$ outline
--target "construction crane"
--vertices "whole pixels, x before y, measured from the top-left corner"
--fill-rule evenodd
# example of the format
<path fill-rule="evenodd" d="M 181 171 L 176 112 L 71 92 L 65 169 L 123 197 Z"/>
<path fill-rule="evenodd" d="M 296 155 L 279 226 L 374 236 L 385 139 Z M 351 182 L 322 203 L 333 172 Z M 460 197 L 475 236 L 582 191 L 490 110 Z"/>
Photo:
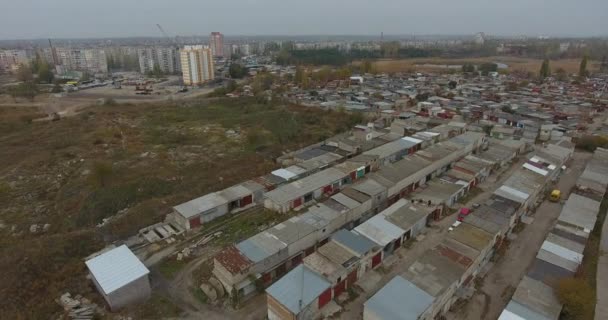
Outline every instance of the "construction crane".
<path fill-rule="evenodd" d="M 177 47 L 178 47 L 178 45 L 175 39 L 169 36 L 165 31 L 160 24 L 156 24 L 157 27 L 163 35 L 164 37 L 168 39 L 171 44 Z"/>
<path fill-rule="evenodd" d="M 53 63 L 56 67 L 58 64 L 58 59 L 57 54 L 54 47 L 53 46 L 50 37 L 48 40 L 52 56 L 53 62 Z"/>

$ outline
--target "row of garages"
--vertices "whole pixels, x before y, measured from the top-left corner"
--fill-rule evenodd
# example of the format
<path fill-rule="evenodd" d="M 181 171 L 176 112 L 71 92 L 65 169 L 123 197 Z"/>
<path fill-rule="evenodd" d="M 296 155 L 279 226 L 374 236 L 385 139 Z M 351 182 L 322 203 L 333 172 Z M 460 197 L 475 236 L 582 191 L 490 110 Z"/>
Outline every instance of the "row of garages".
<path fill-rule="evenodd" d="M 575 188 L 565 203 L 556 223 L 547 236 L 528 271 L 519 284 L 512 298 L 500 316 L 499 320 L 518 319 L 530 320 L 537 319 L 556 320 L 560 318 L 562 311 L 562 306 L 557 297 L 556 290 L 561 279 L 575 277 L 582 263 L 584 250 L 591 232 L 594 228 L 600 208 L 601 201 L 608 185 L 608 152 L 599 149 L 594 155 L 584 172 L 578 180 Z"/>
<path fill-rule="evenodd" d="M 307 211 L 220 252 L 214 259 L 214 274 L 229 292 L 236 289 L 242 296 L 247 296 L 255 291 L 255 284 L 251 277 L 261 279 L 266 286 L 270 284 L 300 263 L 305 257 L 310 255 L 326 242 L 331 234 L 342 228 L 350 229 L 373 216 L 406 195 L 402 192 L 406 187 L 416 185 L 411 190 L 423 189 L 427 186 L 426 181 L 446 171 L 449 165 L 479 147 L 484 138 L 484 134 L 467 134 L 452 141 L 447 141 L 417 152 L 395 163 L 371 173 L 346 186 L 340 185 L 340 192 L 326 197 L 323 201 L 311 206 Z M 301 190 L 288 195 L 284 195 L 282 203 L 287 204 L 302 197 Z M 402 163 L 416 163 L 420 165 L 405 171 L 394 170 Z M 334 178 L 330 177 L 322 183 L 313 186 L 318 189 L 323 185 Z M 404 185 L 403 180 L 412 181 Z M 438 204 L 434 207 L 442 207 L 443 204 Z M 402 226 L 409 221 L 402 221 Z M 424 209 L 430 213 L 434 210 Z M 428 201 L 423 204 L 428 207 Z M 464 186 L 458 185 L 459 190 Z"/>
<path fill-rule="evenodd" d="M 492 195 L 490 199 L 464 218 L 463 222 L 448 233 L 441 243 L 408 265 L 406 270 L 396 277 L 364 304 L 364 319 L 433 319 L 447 312 L 459 298 L 457 292 L 461 292 L 470 286 L 513 228 L 521 216 L 531 210 L 544 195 L 542 191 L 561 171 L 561 167 L 569 158 L 564 156 L 556 162 L 550 162 L 536 155 L 529 160 L 540 164 L 532 170 L 527 166 L 521 167 Z M 540 153 L 548 151 L 543 148 Z"/>

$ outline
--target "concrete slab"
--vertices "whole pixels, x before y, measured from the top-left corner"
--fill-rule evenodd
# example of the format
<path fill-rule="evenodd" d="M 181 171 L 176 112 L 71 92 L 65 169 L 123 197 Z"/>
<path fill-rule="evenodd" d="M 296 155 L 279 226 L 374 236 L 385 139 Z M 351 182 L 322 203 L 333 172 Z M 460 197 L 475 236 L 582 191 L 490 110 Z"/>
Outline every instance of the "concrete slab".
<path fill-rule="evenodd" d="M 381 280 L 382 276 L 380 273 L 375 270 L 373 270 L 369 272 L 365 274 L 364 274 L 362 278 L 358 280 L 357 285 L 362 288 L 363 291 L 369 294 L 370 294 L 374 293 L 377 289 L 377 285 L 380 280 Z"/>

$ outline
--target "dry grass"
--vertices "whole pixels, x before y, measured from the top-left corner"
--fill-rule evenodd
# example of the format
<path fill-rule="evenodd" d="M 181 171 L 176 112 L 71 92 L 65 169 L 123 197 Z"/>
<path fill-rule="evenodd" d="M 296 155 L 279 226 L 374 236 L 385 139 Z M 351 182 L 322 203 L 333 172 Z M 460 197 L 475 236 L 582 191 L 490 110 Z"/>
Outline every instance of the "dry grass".
<path fill-rule="evenodd" d="M 66 291 L 95 298 L 90 281 L 86 280 L 83 257 L 101 248 L 105 243 L 134 234 L 138 229 L 161 220 L 172 206 L 191 199 L 267 173 L 276 166 L 274 159 L 284 151 L 308 145 L 348 128 L 358 120 L 348 115 L 309 108 L 260 103 L 254 99 L 241 99 L 136 105 L 96 106 L 79 115 L 53 122 L 29 122 L 40 112 L 35 108 L 0 108 L 0 222 L 6 227 L 0 228 L 0 270 L 0 291 L 5 298 L 0 305 L 4 319 L 33 319 L 52 318 L 59 308 L 53 301 Z M 94 226 L 103 218 L 113 216 L 120 212 L 120 216 L 101 229 Z M 51 224 L 46 232 L 30 233 L 31 224 Z M 240 131 L 240 138 L 229 137 L 224 133 L 229 129 Z M 95 162 L 109 164 L 101 173 L 94 170 Z M 251 132 L 256 132 L 255 139 L 248 138 Z M 246 224 L 247 229 L 257 226 Z"/>
<path fill-rule="evenodd" d="M 490 62 L 500 62 L 509 65 L 509 71 L 521 70 L 536 73 L 540 70 L 542 60 L 538 59 L 511 57 L 505 57 L 497 56 L 495 57 L 469 58 L 459 59 L 437 58 L 418 58 L 408 59 L 386 60 L 381 60 L 374 62 L 374 68 L 379 72 L 393 73 L 394 72 L 421 71 L 441 71 L 447 69 L 424 66 L 422 64 L 453 65 L 460 65 L 466 63 L 480 64 Z M 574 73 L 578 72 L 580 61 L 579 59 L 563 59 L 559 60 L 553 60 L 549 62 L 553 71 L 562 67 L 567 73 Z M 597 68 L 597 64 L 593 62 L 589 62 L 589 67 L 592 71 Z"/>

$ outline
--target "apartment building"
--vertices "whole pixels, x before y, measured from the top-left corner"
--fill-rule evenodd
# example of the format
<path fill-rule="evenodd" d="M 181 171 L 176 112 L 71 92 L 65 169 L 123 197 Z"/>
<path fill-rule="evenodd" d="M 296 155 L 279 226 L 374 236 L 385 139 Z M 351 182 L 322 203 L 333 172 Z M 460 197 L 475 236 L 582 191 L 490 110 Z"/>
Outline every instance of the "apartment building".
<path fill-rule="evenodd" d="M 0 73 L 7 72 L 12 72 L 17 70 L 20 65 L 29 63 L 27 52 L 24 50 L 0 50 Z"/>
<path fill-rule="evenodd" d="M 198 45 L 196 46 L 186 46 L 180 51 L 181 65 L 184 85 L 197 85 L 202 84 L 214 79 L 214 63 L 211 49 L 205 46 Z"/>
<path fill-rule="evenodd" d="M 68 71 L 77 71 L 93 73 L 107 73 L 108 69 L 106 55 L 104 49 L 84 49 L 62 48 L 57 48 L 56 50 L 59 64 L 62 66 L 59 70 Z"/>
<path fill-rule="evenodd" d="M 217 57 L 223 57 L 225 52 L 224 51 L 224 37 L 222 33 L 218 32 L 213 32 L 210 34 L 210 38 L 209 42 L 212 56 Z"/>
<path fill-rule="evenodd" d="M 161 71 L 166 74 L 175 74 L 181 72 L 181 66 L 178 49 L 173 47 L 147 47 L 143 48 L 139 48 L 137 52 L 140 68 L 140 72 L 144 74 L 152 71 L 155 65 L 158 65 Z"/>

